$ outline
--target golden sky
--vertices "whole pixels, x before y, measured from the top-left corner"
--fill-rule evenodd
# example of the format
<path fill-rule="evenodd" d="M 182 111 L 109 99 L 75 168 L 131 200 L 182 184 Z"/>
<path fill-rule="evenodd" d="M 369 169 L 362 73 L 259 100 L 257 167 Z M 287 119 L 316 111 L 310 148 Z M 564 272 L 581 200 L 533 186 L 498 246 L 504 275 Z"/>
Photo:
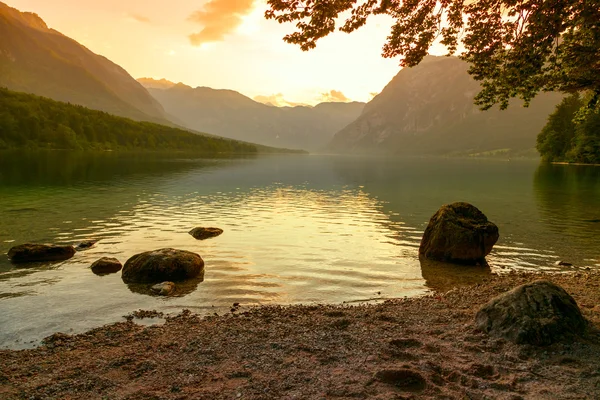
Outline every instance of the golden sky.
<path fill-rule="evenodd" d="M 282 25 L 262 17 L 267 6 L 263 0 L 2 0 L 10 6 L 39 14 L 49 26 L 80 42 L 94 52 L 105 56 L 123 67 L 135 78 L 143 77 L 162 78 L 191 85 L 236 90 L 250 97 L 279 98 L 286 102 L 314 104 L 324 100 L 345 99 L 368 101 L 374 92 L 379 92 L 398 71 L 398 60 L 383 59 L 380 55 L 382 46 L 389 32 L 391 20 L 386 17 L 372 18 L 367 26 L 350 35 L 337 32 L 322 40 L 314 51 L 303 52 L 294 45 L 283 42 L 282 37 L 293 30 L 293 25 Z"/>

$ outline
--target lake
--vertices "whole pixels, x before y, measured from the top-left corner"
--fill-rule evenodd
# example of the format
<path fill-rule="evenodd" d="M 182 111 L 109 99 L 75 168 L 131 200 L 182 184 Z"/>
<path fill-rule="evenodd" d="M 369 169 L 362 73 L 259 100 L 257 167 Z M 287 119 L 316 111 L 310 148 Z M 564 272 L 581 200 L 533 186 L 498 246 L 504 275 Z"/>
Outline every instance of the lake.
<path fill-rule="evenodd" d="M 488 259 L 493 271 L 557 269 L 556 260 L 572 262 L 576 268 L 600 268 L 600 167 L 586 166 L 545 165 L 535 161 L 426 158 L 386 158 L 339 156 L 297 155 L 238 158 L 196 159 L 180 155 L 42 152 L 38 153 L 0 153 L 0 347 L 23 348 L 37 344 L 40 339 L 55 332 L 75 333 L 115 321 L 138 309 L 175 313 L 184 308 L 203 314 L 226 312 L 235 301 L 243 305 L 284 304 L 352 303 L 423 294 L 488 274 L 483 268 L 447 268 L 418 262 L 418 246 L 427 221 L 442 204 L 467 200 L 479 208 L 499 227 L 501 238 Z M 91 263 L 103 256 L 116 257 L 123 263 L 134 254 L 167 246 L 197 252 L 206 262 L 204 281 L 172 297 L 155 297 L 123 283 L 119 273 L 100 277 L 88 270 Z M 5 255 L 12 246 L 26 242 L 75 243 L 87 239 L 99 239 L 97 245 L 65 262 L 13 266 Z M 197 242 L 187 231 L 197 226 L 215 226 L 225 230 L 220 237 Z"/>

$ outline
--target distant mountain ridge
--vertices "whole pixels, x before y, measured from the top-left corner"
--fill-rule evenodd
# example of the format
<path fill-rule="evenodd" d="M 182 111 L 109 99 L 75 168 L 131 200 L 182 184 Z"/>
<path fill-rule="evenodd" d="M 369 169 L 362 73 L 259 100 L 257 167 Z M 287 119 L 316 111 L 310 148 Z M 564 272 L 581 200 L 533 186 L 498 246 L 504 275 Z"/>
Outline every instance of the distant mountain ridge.
<path fill-rule="evenodd" d="M 258 102 L 235 91 L 202 87 L 193 88 L 181 83 L 171 85 L 165 80 L 158 81 L 146 78 L 139 80 L 170 115 L 189 128 L 231 138 L 270 146 L 311 150 L 320 149 L 328 143 L 335 133 L 356 119 L 362 111 L 364 103 L 355 102 L 349 103 L 321 103 L 314 107 L 297 106 L 293 107 L 276 107 Z"/>
<path fill-rule="evenodd" d="M 402 69 L 382 91 L 366 105 L 361 116 L 337 133 L 329 144 L 328 149 L 335 152 L 413 154 L 419 155 L 432 154 L 459 154 L 478 153 L 501 149 L 513 151 L 522 151 L 535 148 L 536 137 L 562 97 L 559 93 L 541 93 L 526 109 L 516 101 L 506 110 L 493 109 L 482 111 L 472 103 L 481 86 L 468 75 L 466 63 L 455 57 L 438 57 L 428 56 L 421 64 L 413 68 Z"/>
<path fill-rule="evenodd" d="M 19 11 L 0 2 L 0 86 L 17 91 L 30 93 L 80 105 L 133 119 L 165 123 L 170 123 L 162 107 L 145 89 L 122 68 L 104 57 L 97 55 L 75 41 L 48 27 L 37 14 Z"/>

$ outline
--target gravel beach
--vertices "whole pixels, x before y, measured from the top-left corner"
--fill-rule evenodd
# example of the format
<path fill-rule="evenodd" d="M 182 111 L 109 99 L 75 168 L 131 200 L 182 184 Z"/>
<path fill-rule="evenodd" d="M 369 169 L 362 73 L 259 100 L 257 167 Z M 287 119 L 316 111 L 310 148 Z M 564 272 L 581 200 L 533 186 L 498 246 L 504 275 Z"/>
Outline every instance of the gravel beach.
<path fill-rule="evenodd" d="M 54 334 L 35 350 L 0 350 L 0 399 L 11 399 L 587 399 L 600 398 L 600 337 L 594 327 L 600 327 L 600 273 L 592 270 L 558 274 L 513 273 L 489 276 L 479 283 L 417 298 L 395 299 L 376 304 L 346 305 L 235 307 L 225 315 L 201 317 L 185 311 L 176 316 L 167 316 L 165 324 L 146 326 L 136 323 L 131 318 L 78 335 Z M 561 286 L 575 298 L 584 315 L 594 325 L 586 335 L 574 342 L 541 347 L 513 344 L 477 331 L 474 326 L 474 316 L 479 307 L 495 296 L 519 285 L 539 279 L 549 280 Z M 152 311 L 133 313 L 140 317 L 156 316 Z"/>

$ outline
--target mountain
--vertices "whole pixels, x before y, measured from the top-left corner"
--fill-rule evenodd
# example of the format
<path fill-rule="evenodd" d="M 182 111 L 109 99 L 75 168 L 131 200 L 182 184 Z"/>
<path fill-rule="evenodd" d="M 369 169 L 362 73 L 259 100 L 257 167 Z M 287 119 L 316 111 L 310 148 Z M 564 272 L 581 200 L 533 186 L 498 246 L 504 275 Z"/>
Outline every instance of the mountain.
<path fill-rule="evenodd" d="M 80 105 L 118 115 L 135 119 L 167 123 L 167 117 L 162 107 L 145 89 L 122 68 L 107 59 L 92 52 L 75 41 L 48 27 L 37 14 L 19 11 L 0 2 L 0 86 L 13 90 L 30 93 Z"/>
<path fill-rule="evenodd" d="M 455 57 L 437 57 L 429 56 L 415 68 L 403 68 L 382 91 L 366 105 L 360 117 L 337 133 L 329 144 L 328 149 L 335 152 L 412 154 L 465 154 L 482 153 L 497 150 L 515 152 L 535 149 L 536 137 L 550 115 L 563 96 L 555 93 L 542 93 L 526 108 L 516 101 L 505 110 L 493 109 L 482 111 L 472 103 L 480 88 L 479 83 L 473 80 L 467 72 L 467 64 Z"/>
<path fill-rule="evenodd" d="M 152 78 L 140 78 L 136 80 L 146 88 L 159 89 L 168 89 L 176 85 L 175 83 L 165 79 L 156 80 Z"/>
<path fill-rule="evenodd" d="M 242 154 L 282 152 L 300 152 L 272 148 L 210 135 L 192 133 L 181 129 L 144 121 L 134 121 L 130 119 L 111 115 L 107 113 L 30 94 L 16 92 L 0 88 L 0 149 L 57 149 L 128 150 L 151 150 L 156 151 L 175 150 L 192 152 L 198 154 L 228 154 L 233 153 Z"/>
<path fill-rule="evenodd" d="M 314 107 L 299 106 L 293 107 L 276 107 L 257 102 L 235 91 L 229 90 L 219 90 L 206 87 L 195 88 L 179 83 L 169 87 L 165 87 L 166 80 L 156 81 L 144 77 L 141 82 L 147 89 L 161 104 L 167 112 L 188 128 L 212 133 L 222 136 L 270 146 L 311 150 L 319 149 L 326 145 L 335 133 L 357 118 L 364 107 L 364 103 L 355 102 L 349 103 L 322 103 Z"/>

